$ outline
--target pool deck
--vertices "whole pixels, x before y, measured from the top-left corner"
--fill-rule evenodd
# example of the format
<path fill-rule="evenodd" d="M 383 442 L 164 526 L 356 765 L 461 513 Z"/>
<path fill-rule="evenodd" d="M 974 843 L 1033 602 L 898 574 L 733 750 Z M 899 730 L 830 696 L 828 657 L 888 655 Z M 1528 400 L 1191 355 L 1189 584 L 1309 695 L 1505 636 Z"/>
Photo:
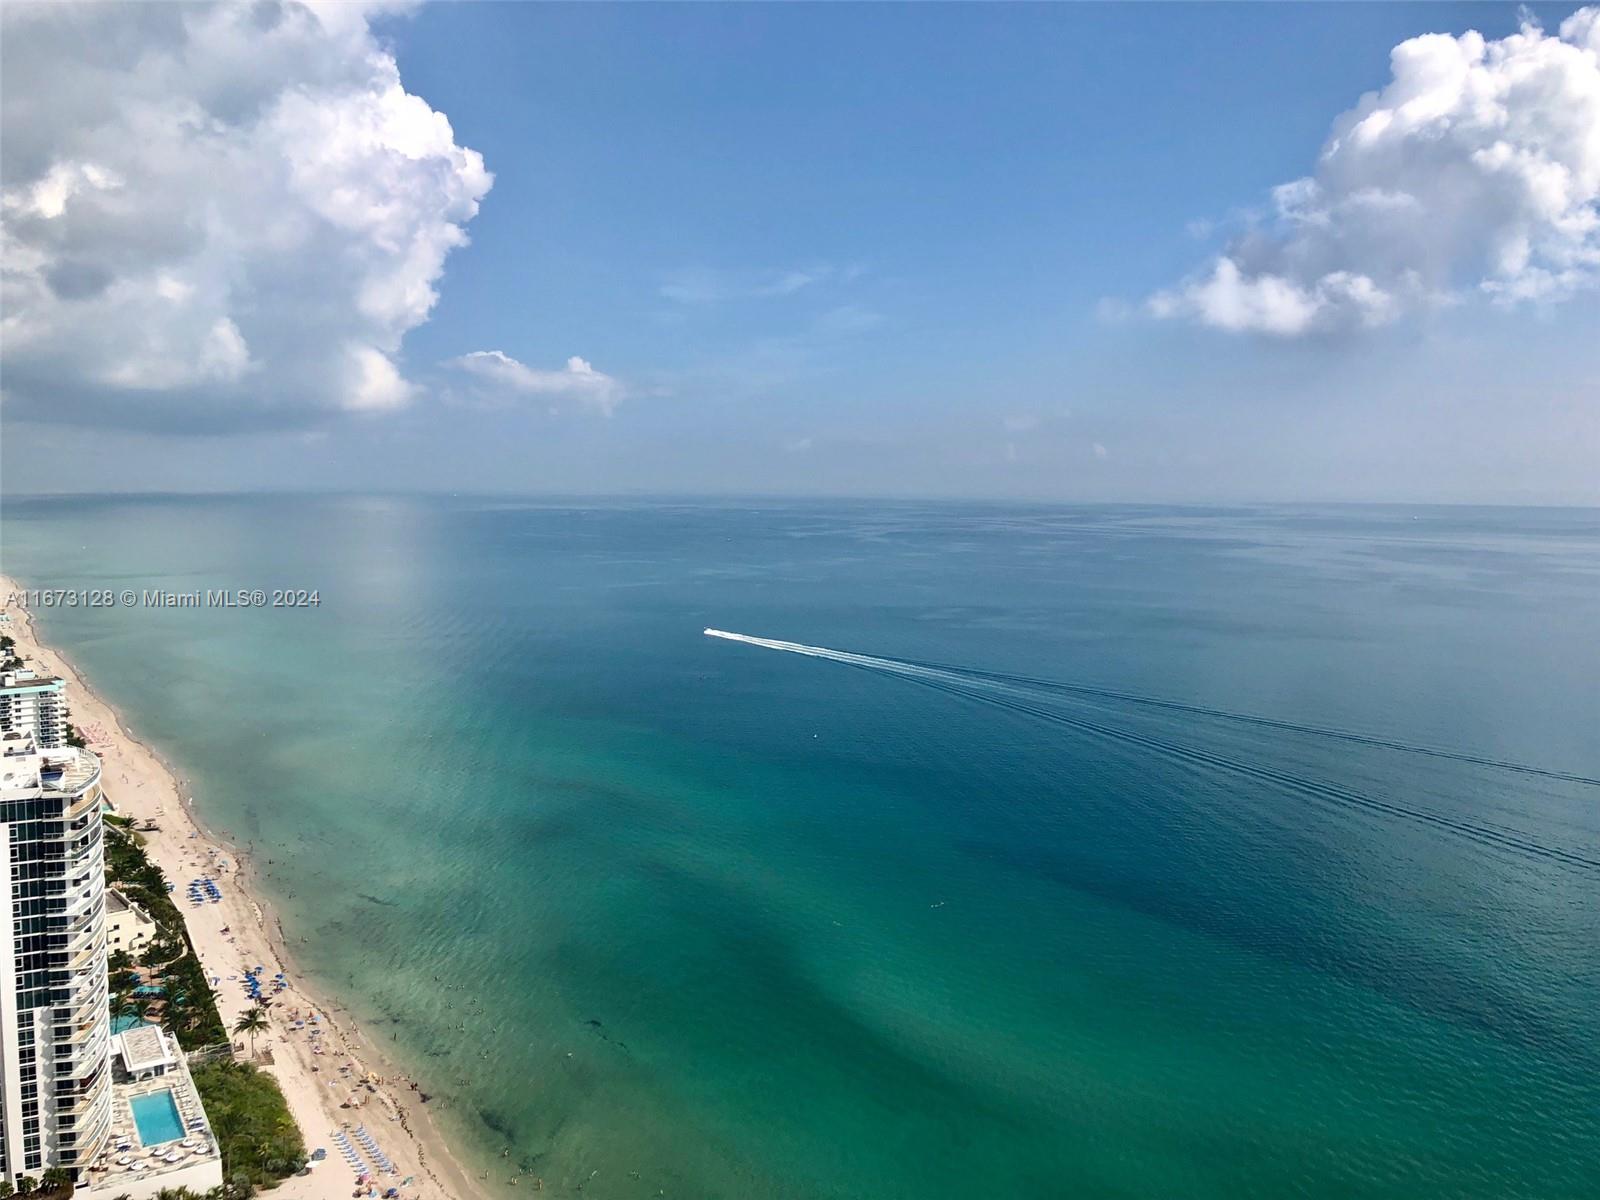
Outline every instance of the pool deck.
<path fill-rule="evenodd" d="M 113 1122 L 105 1144 L 91 1164 L 87 1180 L 78 1187 L 76 1194 L 94 1196 L 129 1196 L 136 1200 L 152 1196 L 159 1190 L 187 1187 L 199 1194 L 222 1183 L 221 1152 L 211 1132 L 199 1096 L 185 1063 L 181 1061 L 157 1077 L 112 1084 Z M 145 1145 L 130 1105 L 135 1098 L 170 1091 L 185 1128 L 180 1139 Z"/>

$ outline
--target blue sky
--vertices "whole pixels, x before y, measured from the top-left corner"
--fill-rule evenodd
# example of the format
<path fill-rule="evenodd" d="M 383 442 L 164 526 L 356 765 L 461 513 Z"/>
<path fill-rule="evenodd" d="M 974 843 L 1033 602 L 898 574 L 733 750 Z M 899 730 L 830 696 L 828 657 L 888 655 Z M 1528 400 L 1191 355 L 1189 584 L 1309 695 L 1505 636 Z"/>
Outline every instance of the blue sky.
<path fill-rule="evenodd" d="M 1600 498 L 1600 311 L 1589 278 L 1516 304 L 1486 300 L 1476 256 L 1503 228 L 1466 228 L 1425 260 L 1449 259 L 1425 300 L 1380 275 L 1366 227 L 1327 242 L 1250 244 L 1277 186 L 1311 174 L 1337 117 L 1391 81 L 1390 50 L 1419 33 L 1514 35 L 1519 11 L 1503 5 L 751 6 L 439 5 L 373 18 L 368 36 L 393 54 L 403 88 L 448 118 L 456 147 L 477 151 L 493 180 L 470 217 L 450 217 L 471 241 L 444 254 L 432 306 L 362 335 L 394 366 L 355 402 L 315 399 L 316 387 L 258 350 L 261 296 L 227 311 L 241 349 L 207 310 L 198 356 L 236 365 L 239 405 L 214 404 L 201 382 L 139 390 L 140 409 L 83 384 L 82 421 L 26 396 L 10 413 L 7 464 L 15 491 L 51 485 L 31 461 L 54 448 L 87 458 L 105 487 L 313 486 L 541 491 L 759 491 L 1134 500 L 1393 499 L 1592 503 Z M 1243 265 L 1245 284 L 1299 278 L 1288 310 L 1257 290 L 1222 298 L 1200 286 L 1220 254 Z M 490 351 L 517 361 L 498 374 L 462 370 L 462 357 Z M 1336 282 L 1365 271 L 1379 281 L 1381 306 Z M 61 157 L 6 164 L 9 188 Z M 244 391 L 314 395 L 292 410 Z M 1534 10 L 1552 37 L 1573 6 Z M 297 282 L 274 281 L 270 303 L 290 303 Z M 562 366 L 576 355 L 594 375 L 575 382 Z M 399 178 L 400 205 L 422 186 Z"/>
<path fill-rule="evenodd" d="M 470 227 L 475 247 L 451 265 L 452 285 L 415 348 L 441 356 L 478 338 L 551 355 L 581 344 L 594 356 L 642 369 L 779 330 L 831 300 L 891 309 L 898 318 L 884 337 L 914 362 L 944 337 L 991 346 L 994 357 L 1037 352 L 1042 342 L 1081 331 L 1103 295 L 1141 296 L 1197 257 L 1190 221 L 1223 216 L 1305 169 L 1335 114 L 1386 77 L 1388 48 L 1416 31 L 1469 24 L 1460 10 L 1386 8 L 906 6 L 632 6 L 437 6 L 389 27 L 407 84 L 449 115 L 460 140 L 481 150 L 496 173 L 496 196 Z M 816 264 L 859 267 L 859 279 L 775 305 L 728 305 L 686 329 L 659 305 L 658 287 L 677 273 L 698 269 L 769 278 Z M 1514 11 L 1478 8 L 1471 16 L 1514 28 Z"/>

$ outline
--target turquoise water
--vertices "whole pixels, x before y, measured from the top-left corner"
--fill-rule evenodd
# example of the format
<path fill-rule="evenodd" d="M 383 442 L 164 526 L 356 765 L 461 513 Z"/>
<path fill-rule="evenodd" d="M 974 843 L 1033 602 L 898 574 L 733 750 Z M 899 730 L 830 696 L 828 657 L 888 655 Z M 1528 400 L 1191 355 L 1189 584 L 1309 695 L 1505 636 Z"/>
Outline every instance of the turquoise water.
<path fill-rule="evenodd" d="M 207 821 L 256 851 L 301 961 L 423 1080 L 442 1122 L 497 1176 L 524 1164 L 553 1195 L 735 1197 L 1581 1197 L 1600 1169 L 1600 738 L 1600 522 L 1593 511 L 589 503 L 274 497 L 7 502 L 4 569 L 32 584 L 112 588 L 317 588 L 321 606 L 297 611 L 82 609 L 44 613 L 43 627 L 189 778 Z M 829 661 L 704 638 L 707 625 L 949 669 Z"/>
<path fill-rule="evenodd" d="M 134 1097 L 129 1102 L 142 1145 L 149 1147 L 180 1139 L 186 1135 L 172 1091 L 168 1089 Z"/>

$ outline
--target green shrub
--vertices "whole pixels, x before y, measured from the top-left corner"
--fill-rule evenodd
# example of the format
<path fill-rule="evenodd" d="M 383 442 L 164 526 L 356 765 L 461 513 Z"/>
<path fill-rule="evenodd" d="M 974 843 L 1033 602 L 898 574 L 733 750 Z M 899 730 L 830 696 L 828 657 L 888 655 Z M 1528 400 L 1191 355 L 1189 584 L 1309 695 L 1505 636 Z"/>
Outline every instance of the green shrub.
<path fill-rule="evenodd" d="M 248 1064 L 221 1061 L 197 1066 L 192 1072 L 214 1134 L 221 1148 L 225 1177 L 234 1185 L 243 1175 L 255 1186 L 268 1186 L 303 1169 L 307 1160 L 303 1138 L 290 1113 L 276 1079 Z"/>

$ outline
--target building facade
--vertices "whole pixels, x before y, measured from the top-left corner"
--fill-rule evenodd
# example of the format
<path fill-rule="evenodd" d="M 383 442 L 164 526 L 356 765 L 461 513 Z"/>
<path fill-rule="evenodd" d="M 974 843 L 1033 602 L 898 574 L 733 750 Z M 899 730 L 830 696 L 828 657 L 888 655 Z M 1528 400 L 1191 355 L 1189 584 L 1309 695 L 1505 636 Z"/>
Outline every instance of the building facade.
<path fill-rule="evenodd" d="M 116 890 L 108 888 L 106 898 L 107 953 L 112 956 L 119 950 L 135 956 L 154 940 L 157 930 L 156 922 L 138 905 L 128 900 Z"/>
<path fill-rule="evenodd" d="M 63 681 L 59 678 L 39 676 L 31 670 L 18 670 L 0 675 L 0 735 L 25 732 L 31 733 L 39 748 L 45 750 L 57 749 L 66 745 L 68 711 L 65 701 Z"/>
<path fill-rule="evenodd" d="M 0 1034 L 0 1179 L 14 1181 L 60 1166 L 78 1175 L 103 1145 L 111 1120 L 110 1026 L 107 989 L 105 876 L 102 839 L 100 762 L 91 752 L 46 742 L 48 719 L 38 697 L 53 696 L 48 708 L 60 714 L 60 688 L 35 691 L 31 709 L 8 708 L 11 723 L 0 735 Z"/>

